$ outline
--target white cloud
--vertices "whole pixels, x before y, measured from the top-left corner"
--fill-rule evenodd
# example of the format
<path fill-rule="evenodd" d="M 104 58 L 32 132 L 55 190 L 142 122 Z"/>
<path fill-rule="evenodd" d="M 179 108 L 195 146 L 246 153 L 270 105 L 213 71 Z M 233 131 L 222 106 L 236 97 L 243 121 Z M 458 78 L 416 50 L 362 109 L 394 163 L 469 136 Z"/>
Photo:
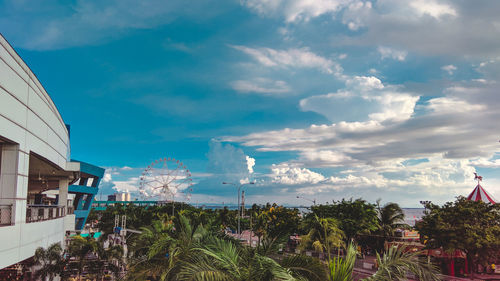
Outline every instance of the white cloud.
<path fill-rule="evenodd" d="M 328 125 L 315 125 L 302 129 L 287 129 L 255 133 L 239 137 L 227 137 L 227 141 L 238 142 L 245 146 L 252 146 L 261 151 L 295 151 L 299 156 L 289 164 L 271 166 L 272 175 L 276 183 L 297 183 L 297 188 L 289 191 L 309 194 L 335 192 L 339 190 L 364 189 L 357 194 L 369 194 L 377 196 L 371 189 L 375 188 L 421 199 L 422 196 L 442 200 L 449 200 L 458 195 L 467 195 L 474 186 L 473 177 L 476 167 L 487 168 L 500 168 L 499 159 L 493 157 L 500 151 L 498 135 L 494 133 L 500 131 L 500 123 L 491 120 L 500 120 L 500 101 L 497 96 L 498 83 L 479 83 L 473 81 L 458 84 L 445 90 L 442 97 L 433 98 L 422 104 L 418 115 L 412 115 L 399 122 L 380 122 L 372 115 L 372 120 L 361 122 L 338 122 Z M 341 172 L 334 176 L 327 176 L 311 171 L 308 167 L 331 167 L 342 168 Z M 414 101 L 411 101 L 408 108 L 414 108 Z M 389 86 L 385 86 L 380 91 L 388 91 Z M 308 186 L 299 184 L 309 182 Z M 395 94 L 389 98 L 398 98 Z"/>
<path fill-rule="evenodd" d="M 345 36 L 331 35 L 330 39 L 335 41 L 338 45 L 353 46 L 363 45 L 371 47 L 375 45 L 386 46 L 396 46 L 412 53 L 427 55 L 440 55 L 460 57 L 489 58 L 498 56 L 500 41 L 500 30 L 497 16 L 500 3 L 492 1 L 480 6 L 468 1 L 459 2 L 455 1 L 419 0 L 410 1 L 390 0 L 381 0 L 374 2 L 372 9 L 366 9 L 361 13 L 345 11 L 342 21 L 345 25 L 353 21 L 356 26 L 362 26 L 366 27 L 363 32 L 354 36 Z"/>
<path fill-rule="evenodd" d="M 139 178 L 137 177 L 133 177 L 123 181 L 113 181 L 113 189 L 119 192 L 126 192 L 135 193 L 139 192 Z"/>
<path fill-rule="evenodd" d="M 444 65 L 446 66 L 442 66 L 441 69 L 445 71 L 450 75 L 453 75 L 454 71 L 457 70 L 457 67 L 453 65 Z"/>
<path fill-rule="evenodd" d="M 111 182 L 112 180 L 112 176 L 110 172 L 109 173 L 107 169 L 102 179 L 102 181 L 108 183 L 106 182 Z"/>
<path fill-rule="evenodd" d="M 272 178 L 272 182 L 275 183 L 287 185 L 308 184 L 316 184 L 320 182 L 325 180 L 325 177 L 322 175 L 305 168 L 303 168 L 286 163 L 279 164 L 274 164 L 271 166 Z"/>
<path fill-rule="evenodd" d="M 208 171 L 213 174 L 228 177 L 235 181 L 239 181 L 241 179 L 248 178 L 253 172 L 253 168 L 255 164 L 255 159 L 248 156 L 240 149 L 228 144 L 224 144 L 217 141 L 212 141 L 210 144 L 210 149 L 207 155 L 209 162 Z"/>
<path fill-rule="evenodd" d="M 267 67 L 296 68 L 309 68 L 318 69 L 326 73 L 338 75 L 342 72 L 342 68 L 334 61 L 320 56 L 312 52 L 307 48 L 280 50 L 269 48 L 252 48 L 244 46 L 231 46 L 235 49 L 243 52 L 251 56 L 261 64 Z"/>
<path fill-rule="evenodd" d="M 266 78 L 256 78 L 252 80 L 240 80 L 234 81 L 230 83 L 233 89 L 239 92 L 246 93 L 271 94 L 273 95 L 286 93 L 292 91 L 288 85 L 285 81 L 277 80 L 277 81 Z"/>
<path fill-rule="evenodd" d="M 364 18 L 370 15 L 372 7 L 372 3 L 369 1 L 364 2 L 360 1 L 352 1 L 344 11 L 342 18 L 342 23 L 346 25 L 350 30 L 355 31 L 365 26 Z"/>
<path fill-rule="evenodd" d="M 459 113 L 464 113 L 472 111 L 480 111 L 486 109 L 486 106 L 481 104 L 472 104 L 467 101 L 457 97 L 443 97 L 439 98 L 430 99 L 427 107 L 434 112 L 438 114 Z"/>
<path fill-rule="evenodd" d="M 318 17 L 325 14 L 331 13 L 335 13 L 353 1 L 347 0 L 243 0 L 242 2 L 245 6 L 263 16 L 282 16 L 288 23 L 293 22 L 308 21 L 312 18 Z"/>
<path fill-rule="evenodd" d="M 405 92 L 401 92 L 398 87 L 390 85 L 385 87 L 380 80 L 373 76 L 355 76 L 346 80 L 346 88 L 330 94 L 313 96 L 300 100 L 300 108 L 304 111 L 313 111 L 321 114 L 333 121 L 337 121 L 339 117 L 349 121 L 361 121 L 372 120 L 380 122 L 390 121 L 395 122 L 399 122 L 404 121 L 410 118 L 414 112 L 414 109 L 419 97 Z M 350 108 L 354 105 L 355 108 Z"/>
<path fill-rule="evenodd" d="M 253 168 L 255 165 L 255 159 L 251 157 L 250 158 L 247 154 L 246 159 L 248 172 L 251 174 L 254 172 Z"/>
<path fill-rule="evenodd" d="M 403 61 L 405 60 L 407 55 L 407 51 L 402 51 L 387 47 L 379 46 L 378 49 L 377 49 L 380 54 L 382 59 L 389 58 L 391 58 L 399 61 Z"/>
<path fill-rule="evenodd" d="M 376 89 L 381 89 L 385 88 L 381 81 L 377 77 L 371 76 L 354 76 L 354 77 L 347 79 L 346 84 L 348 87 L 364 92 Z"/>
<path fill-rule="evenodd" d="M 451 5 L 434 0 L 414 0 L 410 2 L 410 6 L 415 9 L 416 12 L 420 15 L 428 15 L 437 19 L 439 19 L 444 16 L 457 16 L 457 12 Z"/>

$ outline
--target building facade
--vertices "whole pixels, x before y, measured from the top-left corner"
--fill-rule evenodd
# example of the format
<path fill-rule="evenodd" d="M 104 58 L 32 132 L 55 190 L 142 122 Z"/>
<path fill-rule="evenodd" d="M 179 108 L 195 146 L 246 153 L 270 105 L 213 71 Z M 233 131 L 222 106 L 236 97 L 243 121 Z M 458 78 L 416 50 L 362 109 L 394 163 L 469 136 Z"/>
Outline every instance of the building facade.
<path fill-rule="evenodd" d="M 5 39 L 0 34 L 0 246 L 0 269 L 10 266 L 33 256 L 37 247 L 46 247 L 52 243 L 63 242 L 66 232 L 82 228 L 104 172 L 101 168 L 86 163 L 70 160 L 70 146 L 69 131 L 55 105 L 35 75 Z"/>

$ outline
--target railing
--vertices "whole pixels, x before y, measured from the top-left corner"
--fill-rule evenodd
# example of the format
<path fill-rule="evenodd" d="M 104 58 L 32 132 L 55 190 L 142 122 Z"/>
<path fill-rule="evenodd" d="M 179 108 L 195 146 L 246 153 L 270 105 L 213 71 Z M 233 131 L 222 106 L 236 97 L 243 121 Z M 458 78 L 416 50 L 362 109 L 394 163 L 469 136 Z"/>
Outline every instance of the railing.
<path fill-rule="evenodd" d="M 0 226 L 7 226 L 12 225 L 12 204 L 0 204 Z"/>
<path fill-rule="evenodd" d="M 74 214 L 74 207 L 72 206 L 68 206 L 67 209 L 67 214 L 66 212 L 67 215 L 72 214 Z"/>
<path fill-rule="evenodd" d="M 54 219 L 60 218 L 65 216 L 66 212 L 64 211 L 66 210 L 65 206 L 49 205 L 28 205 L 27 209 L 26 218 L 26 223 L 36 222 Z"/>

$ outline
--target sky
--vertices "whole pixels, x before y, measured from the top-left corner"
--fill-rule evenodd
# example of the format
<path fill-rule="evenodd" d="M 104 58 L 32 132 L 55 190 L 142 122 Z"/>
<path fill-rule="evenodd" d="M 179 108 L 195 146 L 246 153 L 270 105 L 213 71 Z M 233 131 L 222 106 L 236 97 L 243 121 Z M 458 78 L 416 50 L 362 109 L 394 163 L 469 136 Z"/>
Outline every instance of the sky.
<path fill-rule="evenodd" d="M 275 202 L 288 205 L 308 205 L 312 199 L 322 203 L 351 198 L 362 198 L 368 201 L 396 202 L 405 207 L 420 207 L 419 200 L 429 200 L 440 204 L 470 193 L 475 186 L 474 171 L 483 176 L 482 186 L 496 198 L 500 198 L 500 34 L 500 1 L 390 0 L 203 0 L 19 1 L 2 0 L 0 4 L 0 31 L 35 73 L 57 106 L 65 122 L 71 125 L 71 158 L 105 167 L 106 172 L 100 187 L 102 196 L 118 191 L 128 191 L 136 198 L 147 198 L 140 191 L 157 187 L 141 184 L 141 175 L 148 166 L 160 167 L 156 160 L 172 158 L 180 160 L 189 172 L 179 173 L 181 181 L 190 174 L 192 184 L 179 185 L 175 199 L 198 203 L 233 203 L 237 201 L 236 185 L 244 184 L 247 203 Z M 178 166 L 176 162 L 169 161 L 170 170 Z"/>

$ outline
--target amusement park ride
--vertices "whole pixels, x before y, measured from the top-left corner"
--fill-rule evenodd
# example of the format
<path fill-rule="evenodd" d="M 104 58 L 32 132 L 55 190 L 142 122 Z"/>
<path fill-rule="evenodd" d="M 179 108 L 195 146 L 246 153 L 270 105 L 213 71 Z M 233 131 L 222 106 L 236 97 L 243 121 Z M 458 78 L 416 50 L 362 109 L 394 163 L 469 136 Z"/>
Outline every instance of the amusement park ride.
<path fill-rule="evenodd" d="M 180 161 L 170 157 L 165 157 L 154 161 L 144 170 L 140 178 L 140 184 L 139 189 L 142 196 L 146 198 L 155 198 L 159 200 L 166 200 L 171 197 L 172 207 L 172 215 L 174 214 L 175 198 L 178 194 L 184 194 L 184 201 L 189 201 L 191 197 L 193 184 L 190 172 L 184 164 Z"/>

